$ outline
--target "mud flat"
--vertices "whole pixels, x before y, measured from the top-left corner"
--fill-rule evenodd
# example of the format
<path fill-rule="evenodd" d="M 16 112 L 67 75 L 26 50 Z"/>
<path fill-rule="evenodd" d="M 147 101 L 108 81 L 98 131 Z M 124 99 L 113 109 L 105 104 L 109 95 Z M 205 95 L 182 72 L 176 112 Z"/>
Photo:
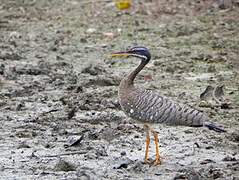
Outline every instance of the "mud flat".
<path fill-rule="evenodd" d="M 169 5 L 161 4 L 158 8 L 153 2 L 147 1 L 141 4 L 136 3 L 130 12 L 118 12 L 112 3 L 103 1 L 92 5 L 89 1 L 44 1 L 12 1 L 0 0 L 0 7 L 0 171 L 0 179 L 189 179 L 225 179 L 234 180 L 239 179 L 239 96 L 238 60 L 239 56 L 239 15 L 238 4 L 227 4 L 223 7 L 210 1 L 206 4 L 184 1 L 179 8 L 173 3 Z M 133 59 L 120 61 L 107 59 L 107 55 L 112 51 L 124 49 L 135 44 L 149 47 L 153 55 L 152 61 L 139 76 L 136 81 L 138 85 L 157 91 L 178 101 L 186 103 L 204 111 L 217 123 L 223 125 L 228 132 L 219 134 L 203 128 L 177 127 L 169 127 L 157 124 L 153 126 L 159 133 L 160 150 L 163 157 L 163 164 L 156 167 L 143 163 L 145 134 L 142 125 L 127 118 L 121 110 L 117 98 L 117 88 L 122 77 L 139 63 Z M 207 106 L 202 105 L 199 96 L 208 85 L 216 86 L 223 85 L 226 100 L 231 103 L 226 107 L 221 107 L 210 101 Z M 150 156 L 154 159 L 154 147 L 151 143 Z"/>

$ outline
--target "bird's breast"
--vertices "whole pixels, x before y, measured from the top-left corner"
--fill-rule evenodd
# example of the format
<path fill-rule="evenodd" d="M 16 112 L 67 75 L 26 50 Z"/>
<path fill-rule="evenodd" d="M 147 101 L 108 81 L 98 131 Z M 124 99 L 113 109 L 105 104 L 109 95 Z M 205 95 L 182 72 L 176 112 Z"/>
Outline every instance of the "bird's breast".
<path fill-rule="evenodd" d="M 141 92 L 137 88 L 133 87 L 128 87 L 130 88 L 120 88 L 119 91 L 119 101 L 122 109 L 125 113 L 125 114 L 133 119 L 145 122 L 146 120 L 147 122 L 147 117 L 145 112 L 140 110 L 142 108 L 135 103 L 137 98 L 138 98 Z"/>

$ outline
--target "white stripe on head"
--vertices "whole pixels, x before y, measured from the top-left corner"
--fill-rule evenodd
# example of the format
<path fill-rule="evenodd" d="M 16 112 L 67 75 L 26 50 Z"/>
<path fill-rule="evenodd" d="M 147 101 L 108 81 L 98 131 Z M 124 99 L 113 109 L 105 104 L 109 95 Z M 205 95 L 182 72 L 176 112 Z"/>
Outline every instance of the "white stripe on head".
<path fill-rule="evenodd" d="M 147 57 L 145 55 L 133 54 L 131 55 L 135 57 L 136 57 L 147 60 Z"/>

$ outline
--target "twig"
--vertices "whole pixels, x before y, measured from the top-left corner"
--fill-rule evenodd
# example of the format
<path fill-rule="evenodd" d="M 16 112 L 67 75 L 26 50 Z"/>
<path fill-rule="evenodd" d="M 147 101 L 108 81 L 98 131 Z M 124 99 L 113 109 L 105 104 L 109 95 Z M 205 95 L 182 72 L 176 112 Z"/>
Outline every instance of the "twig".
<path fill-rule="evenodd" d="M 77 151 L 73 152 L 59 154 L 51 155 L 42 156 L 45 157 L 52 157 L 65 156 L 70 155 L 81 154 L 85 154 L 89 151 Z"/>

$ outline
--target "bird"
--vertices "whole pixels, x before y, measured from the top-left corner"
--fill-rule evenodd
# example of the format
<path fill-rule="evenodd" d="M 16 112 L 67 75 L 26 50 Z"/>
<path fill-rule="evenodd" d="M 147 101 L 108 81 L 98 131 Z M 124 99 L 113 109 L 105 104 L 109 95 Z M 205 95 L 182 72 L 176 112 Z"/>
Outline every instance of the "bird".
<path fill-rule="evenodd" d="M 151 55 L 149 49 L 143 46 L 137 46 L 125 51 L 115 52 L 110 54 L 110 58 L 119 57 L 126 57 L 124 58 L 132 57 L 141 60 L 138 66 L 126 76 L 122 79 L 120 83 L 118 92 L 119 102 L 122 109 L 127 116 L 133 119 L 144 123 L 144 129 L 146 133 L 146 142 L 145 155 L 144 159 L 145 163 L 154 163 L 154 165 L 161 165 L 161 158 L 159 150 L 158 137 L 158 133 L 150 126 L 155 123 L 159 123 L 176 126 L 178 125 L 196 127 L 206 127 L 211 130 L 218 132 L 225 132 L 227 131 L 220 127 L 211 122 L 209 117 L 204 113 L 188 105 L 177 102 L 152 90 L 148 90 L 141 87 L 135 86 L 134 81 L 136 77 L 143 68 L 148 64 L 151 59 Z M 149 155 L 150 133 L 152 133 L 154 138 L 154 142 L 156 147 L 156 156 L 153 162 L 149 160 Z"/>

